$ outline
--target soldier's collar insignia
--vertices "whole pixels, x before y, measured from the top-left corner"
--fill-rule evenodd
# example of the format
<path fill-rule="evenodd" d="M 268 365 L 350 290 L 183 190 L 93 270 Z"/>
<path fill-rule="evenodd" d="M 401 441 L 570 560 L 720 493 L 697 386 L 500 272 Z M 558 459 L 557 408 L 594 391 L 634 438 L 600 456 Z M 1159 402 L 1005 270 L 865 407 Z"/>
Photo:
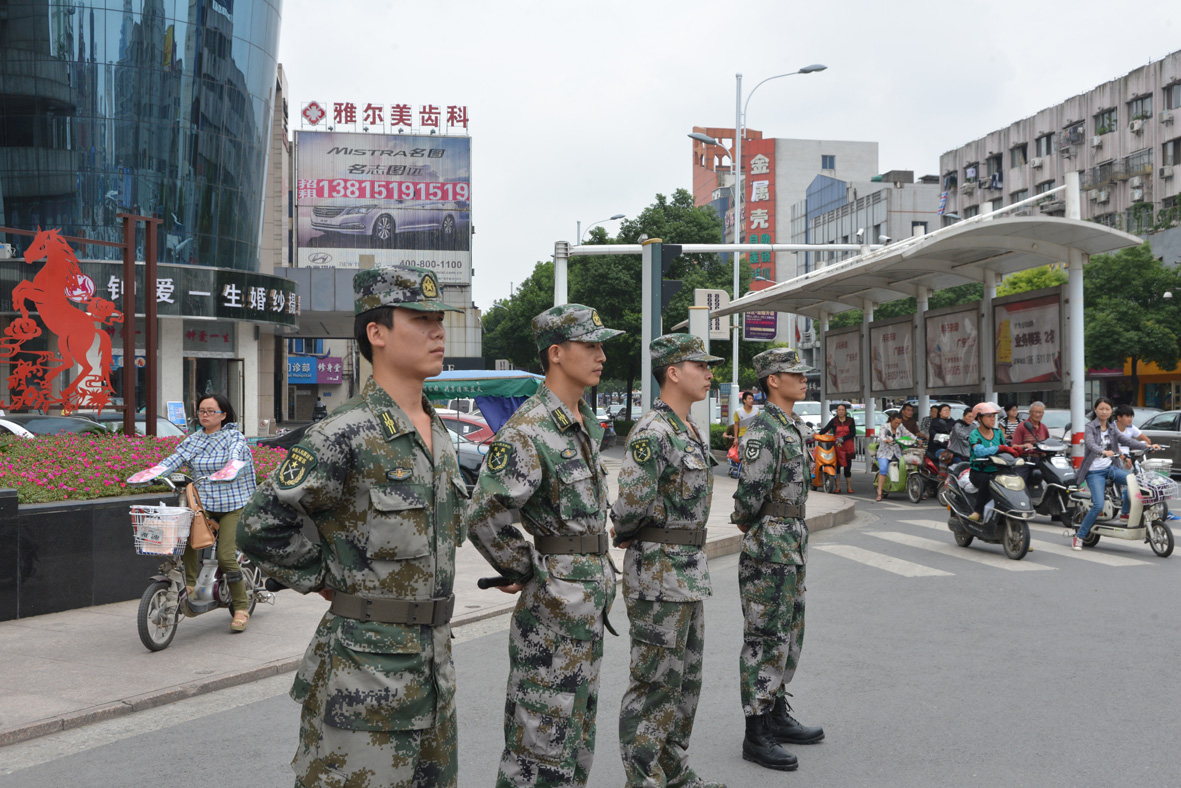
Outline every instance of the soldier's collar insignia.
<path fill-rule="evenodd" d="M 687 430 L 685 423 L 681 420 L 677 414 L 669 408 L 666 415 L 669 421 L 678 432 L 683 432 Z"/>
<path fill-rule="evenodd" d="M 560 456 L 564 459 L 570 459 L 574 457 L 577 453 L 576 449 L 571 448 L 567 448 L 560 453 Z"/>
<path fill-rule="evenodd" d="M 413 468 L 399 467 L 386 472 L 387 479 L 398 481 L 405 479 L 413 475 Z"/>
<path fill-rule="evenodd" d="M 777 410 L 775 413 L 776 418 L 779 420 L 782 425 L 786 426 L 789 422 L 787 415 L 781 410 Z"/>
<path fill-rule="evenodd" d="M 389 411 L 383 411 L 377 415 L 384 436 L 387 441 L 391 440 L 402 432 L 396 419 Z"/>
<path fill-rule="evenodd" d="M 757 460 L 761 452 L 762 446 L 762 441 L 758 439 L 751 439 L 746 442 L 744 453 L 744 460 L 750 462 Z"/>
<path fill-rule="evenodd" d="M 279 489 L 291 489 L 299 486 L 306 478 L 309 472 L 316 466 L 318 459 L 312 450 L 302 445 L 295 445 L 289 452 L 277 471 L 276 480 Z"/>
<path fill-rule="evenodd" d="M 559 429 L 564 431 L 570 427 L 573 423 L 563 407 L 559 407 L 552 411 L 552 417 Z"/>
<path fill-rule="evenodd" d="M 486 461 L 487 469 L 493 473 L 501 473 L 507 466 L 513 450 L 512 444 L 505 442 L 495 441 L 490 446 Z"/>
<path fill-rule="evenodd" d="M 632 458 L 637 464 L 643 464 L 649 461 L 652 456 L 652 450 L 651 443 L 649 438 L 640 438 L 633 441 L 629 446 Z"/>

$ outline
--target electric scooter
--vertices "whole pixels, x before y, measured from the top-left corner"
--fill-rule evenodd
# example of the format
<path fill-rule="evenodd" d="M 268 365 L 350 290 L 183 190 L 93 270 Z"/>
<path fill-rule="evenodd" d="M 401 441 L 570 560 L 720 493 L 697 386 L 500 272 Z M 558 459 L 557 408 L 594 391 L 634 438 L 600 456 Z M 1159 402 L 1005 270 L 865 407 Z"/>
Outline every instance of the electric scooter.
<path fill-rule="evenodd" d="M 959 546 L 968 547 L 975 539 L 994 544 L 1001 544 L 1007 557 L 1014 560 L 1021 560 L 1028 551 L 1030 543 L 1030 530 L 1027 521 L 1033 517 L 1034 511 L 1023 479 L 1015 471 L 1024 464 L 1024 460 L 1005 453 L 997 453 L 987 459 L 998 467 L 989 482 L 992 498 L 986 506 L 981 519 L 977 522 L 969 517 L 974 511 L 976 493 L 965 488 L 960 476 L 969 469 L 969 463 L 963 462 L 952 465 L 939 491 L 939 499 L 949 510 L 948 526 Z"/>
<path fill-rule="evenodd" d="M 1174 537 L 1167 521 L 1169 511 L 1166 500 L 1178 497 L 1178 485 L 1170 477 L 1172 461 L 1167 459 L 1144 460 L 1145 452 L 1133 451 L 1131 455 L 1135 472 L 1127 477 L 1127 493 L 1129 500 L 1129 515 L 1126 521 L 1121 518 L 1122 496 L 1110 479 L 1106 484 L 1103 510 L 1083 541 L 1084 547 L 1094 547 L 1102 536 L 1116 539 L 1147 542 L 1155 554 L 1161 557 L 1168 557 L 1174 549 Z M 1092 504 L 1089 491 L 1084 485 L 1071 493 L 1071 526 L 1064 530 L 1064 536 L 1074 537 Z"/>
<path fill-rule="evenodd" d="M 917 444 L 917 439 L 903 436 L 896 439 L 897 444 L 904 450 L 904 459 L 893 459 L 889 461 L 887 476 L 882 488 L 882 499 L 888 498 L 888 494 L 892 492 L 902 493 L 907 491 L 910 468 L 915 464 L 905 460 L 906 450 L 914 448 Z M 867 445 L 867 454 L 871 457 L 875 457 L 878 446 L 877 442 Z M 876 476 L 876 459 L 875 459 L 874 472 Z"/>
<path fill-rule="evenodd" d="M 928 452 L 923 452 L 921 459 L 908 477 L 907 494 L 910 501 L 917 504 L 925 497 L 935 497 L 938 493 L 939 486 L 947 475 L 947 468 L 946 464 L 933 459 Z M 932 443 L 941 445 L 945 447 L 949 437 L 945 432 L 931 436 Z M 944 448 L 939 452 L 945 452 Z"/>
<path fill-rule="evenodd" d="M 1060 439 L 1052 438 L 1036 442 L 1034 447 L 1022 456 L 1027 466 L 1032 465 L 1027 482 L 1029 496 L 1036 512 L 1047 517 L 1060 520 L 1063 525 L 1070 527 L 1073 506 L 1070 497 L 1076 486 L 1076 475 L 1067 453 L 1070 447 Z"/>
<path fill-rule="evenodd" d="M 815 446 L 813 453 L 814 464 L 812 475 L 812 488 L 823 488 L 826 493 L 838 492 L 837 475 L 836 441 L 834 436 L 826 434 L 814 434 Z"/>

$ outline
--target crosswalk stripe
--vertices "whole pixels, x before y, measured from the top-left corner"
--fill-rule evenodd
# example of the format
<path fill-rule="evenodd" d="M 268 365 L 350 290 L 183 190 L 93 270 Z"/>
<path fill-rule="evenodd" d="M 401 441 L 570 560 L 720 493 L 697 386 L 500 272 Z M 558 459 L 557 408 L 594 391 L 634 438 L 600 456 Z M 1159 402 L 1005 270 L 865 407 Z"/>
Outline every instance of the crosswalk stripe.
<path fill-rule="evenodd" d="M 900 544 L 986 565 L 1010 571 L 1022 571 L 1055 570 L 1056 568 L 1024 560 L 1015 561 L 1001 555 L 963 548 L 946 543 L 898 532 L 872 532 L 873 536 Z"/>
<path fill-rule="evenodd" d="M 1089 549 L 1079 552 L 1065 545 L 1042 539 L 1036 539 L 1036 549 L 1057 555 L 1061 555 L 1089 562 L 1113 567 L 1142 566 L 1151 565 L 1150 562 L 1094 551 Z M 946 524 L 938 521 L 922 520 L 907 520 L 902 523 L 936 529 L 949 533 Z M 1059 534 L 1063 531 L 1060 527 L 1036 524 L 1030 523 L 1031 531 Z"/>
<path fill-rule="evenodd" d="M 906 577 L 941 576 L 952 576 L 953 573 L 929 567 L 849 545 L 835 544 L 813 544 L 810 549 L 819 550 L 843 557 L 860 563 Z"/>

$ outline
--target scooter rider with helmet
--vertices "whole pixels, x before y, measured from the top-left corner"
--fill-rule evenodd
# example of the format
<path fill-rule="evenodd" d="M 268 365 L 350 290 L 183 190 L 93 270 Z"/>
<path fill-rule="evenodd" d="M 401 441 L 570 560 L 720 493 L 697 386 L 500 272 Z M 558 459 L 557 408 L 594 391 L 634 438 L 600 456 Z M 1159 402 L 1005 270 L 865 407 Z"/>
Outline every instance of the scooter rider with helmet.
<path fill-rule="evenodd" d="M 971 433 L 968 440 L 970 451 L 970 471 L 969 478 L 978 491 L 974 511 L 970 518 L 975 521 L 981 521 L 986 504 L 992 497 L 990 485 L 997 468 L 988 458 L 1000 452 L 1016 455 L 1017 451 L 1004 443 L 1004 434 L 995 424 L 1000 407 L 990 402 L 981 402 L 974 409 L 978 425 Z"/>

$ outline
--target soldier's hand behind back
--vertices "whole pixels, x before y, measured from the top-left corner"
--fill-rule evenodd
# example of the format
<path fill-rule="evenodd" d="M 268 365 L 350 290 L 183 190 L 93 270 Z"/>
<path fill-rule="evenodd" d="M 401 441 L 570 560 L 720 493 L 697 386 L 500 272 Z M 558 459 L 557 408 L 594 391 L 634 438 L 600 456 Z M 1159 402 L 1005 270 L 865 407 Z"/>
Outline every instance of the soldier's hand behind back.
<path fill-rule="evenodd" d="M 502 586 L 495 586 L 501 591 L 505 593 L 512 594 L 519 593 L 523 589 L 523 585 L 519 583 L 513 583 L 513 584 Z"/>

